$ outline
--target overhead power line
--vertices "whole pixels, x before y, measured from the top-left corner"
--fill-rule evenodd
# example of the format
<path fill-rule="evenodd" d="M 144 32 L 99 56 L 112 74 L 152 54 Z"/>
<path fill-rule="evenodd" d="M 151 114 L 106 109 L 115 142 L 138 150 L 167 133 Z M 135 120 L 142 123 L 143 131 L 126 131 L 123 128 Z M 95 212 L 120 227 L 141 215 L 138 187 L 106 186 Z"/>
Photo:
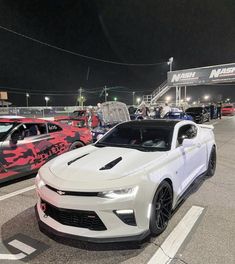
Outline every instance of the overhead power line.
<path fill-rule="evenodd" d="M 166 63 L 166 62 L 147 63 L 142 64 L 130 63 L 125 63 L 108 60 L 97 58 L 90 56 L 89 56 L 72 51 L 56 46 L 39 40 L 34 38 L 20 33 L 2 26 L 0 24 L 0 28 L 4 30 L 19 36 L 32 41 L 40 44 L 57 50 L 63 52 L 80 57 L 86 59 L 100 62 L 105 63 L 113 64 L 117 65 L 128 66 L 135 66 L 139 67 L 150 66 L 155 66 Z"/>

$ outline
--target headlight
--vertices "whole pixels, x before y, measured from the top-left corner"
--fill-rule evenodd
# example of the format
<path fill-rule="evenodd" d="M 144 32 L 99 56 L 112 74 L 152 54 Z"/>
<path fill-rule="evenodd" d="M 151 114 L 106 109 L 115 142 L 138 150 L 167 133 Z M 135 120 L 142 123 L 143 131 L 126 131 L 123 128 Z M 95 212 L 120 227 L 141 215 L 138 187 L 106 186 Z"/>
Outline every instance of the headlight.
<path fill-rule="evenodd" d="M 47 184 L 45 184 L 45 183 L 41 178 L 39 173 L 38 173 L 35 180 L 36 187 L 40 189 Z"/>
<path fill-rule="evenodd" d="M 98 195 L 99 197 L 104 198 L 116 199 L 121 198 L 133 197 L 137 194 L 138 188 L 138 186 L 135 186 L 137 187 L 122 189 L 110 191 L 102 192 L 101 191 Z"/>

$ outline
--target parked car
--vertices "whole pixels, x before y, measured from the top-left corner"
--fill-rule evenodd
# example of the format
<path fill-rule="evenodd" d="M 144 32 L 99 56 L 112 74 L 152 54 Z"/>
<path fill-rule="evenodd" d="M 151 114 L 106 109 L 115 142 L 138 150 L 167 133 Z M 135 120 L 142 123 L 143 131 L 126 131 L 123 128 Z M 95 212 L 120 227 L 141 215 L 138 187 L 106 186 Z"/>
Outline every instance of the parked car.
<path fill-rule="evenodd" d="M 39 119 L 19 118 L 0 118 L 0 182 L 2 182 L 15 178 L 36 172 L 45 162 L 65 152 L 85 145 L 91 142 L 91 135 L 88 135 L 81 133 L 79 128 L 77 128 L 55 122 L 47 121 Z"/>
<path fill-rule="evenodd" d="M 100 121 L 101 124 L 93 129 L 92 130 L 93 142 L 94 142 L 102 136 L 113 127 L 119 123 L 122 122 L 131 120 L 130 119 L 130 115 L 128 110 L 126 104 L 120 102 L 114 101 L 109 101 L 111 102 L 106 102 L 101 104 L 100 107 L 101 122 Z"/>
<path fill-rule="evenodd" d="M 193 120 L 193 117 L 184 112 L 169 112 L 162 118 L 167 119 L 173 119 L 188 120 Z"/>
<path fill-rule="evenodd" d="M 193 120 L 197 123 L 202 123 L 211 121 L 210 120 L 210 113 L 203 107 L 191 107 L 185 110 L 186 114 L 192 116 Z"/>
<path fill-rule="evenodd" d="M 78 130 L 81 136 L 86 138 L 86 141 L 91 142 L 92 142 L 92 134 L 89 128 L 88 129 L 84 120 L 80 120 L 75 118 L 57 117 L 56 117 L 53 119 L 57 122 L 71 126 L 78 128 Z"/>
<path fill-rule="evenodd" d="M 82 121 L 86 124 L 87 128 L 88 126 L 88 118 L 87 111 L 85 110 L 76 110 L 68 116 L 57 116 L 55 119 L 57 120 L 68 119 Z M 99 124 L 99 120 L 97 115 L 93 112 L 91 117 L 92 119 L 91 127 L 94 128 L 98 126 Z"/>
<path fill-rule="evenodd" d="M 231 115 L 231 116 L 235 115 L 235 108 L 233 104 L 227 104 L 223 105 L 221 112 L 222 112 L 222 115 Z"/>
<path fill-rule="evenodd" d="M 191 121 L 169 120 L 139 120 L 121 123 L 113 128 L 95 144 L 62 155 L 48 162 L 40 169 L 35 181 L 38 197 L 36 208 L 36 213 L 40 229 L 44 232 L 64 237 L 71 237 L 92 242 L 111 242 L 135 240 L 141 240 L 150 234 L 158 235 L 166 229 L 171 213 L 185 196 L 184 195 L 194 181 L 202 175 L 214 176 L 216 165 L 216 146 L 212 126 L 198 125 Z"/>

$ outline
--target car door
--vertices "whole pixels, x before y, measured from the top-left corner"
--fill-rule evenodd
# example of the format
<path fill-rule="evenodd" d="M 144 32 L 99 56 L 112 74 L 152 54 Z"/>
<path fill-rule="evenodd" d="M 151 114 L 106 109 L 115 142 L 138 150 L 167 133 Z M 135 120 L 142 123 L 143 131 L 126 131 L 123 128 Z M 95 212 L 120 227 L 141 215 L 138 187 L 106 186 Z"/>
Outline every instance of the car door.
<path fill-rule="evenodd" d="M 71 134 L 71 138 L 69 132 L 65 133 L 63 129 L 60 125 L 54 123 L 48 122 L 47 124 L 48 132 L 50 139 L 48 140 L 51 146 L 51 153 L 50 159 L 65 152 L 69 150 L 70 145 L 73 143 L 72 136 L 72 131 Z M 72 140 L 71 141 L 71 142 L 68 141 Z"/>
<path fill-rule="evenodd" d="M 204 160 L 206 160 L 206 155 L 205 144 L 202 144 L 201 139 L 199 133 L 199 129 L 196 125 L 192 124 L 188 124 L 180 127 L 178 131 L 177 141 L 179 152 L 182 154 L 184 162 L 184 168 L 183 175 L 180 175 L 181 179 L 181 193 L 183 193 L 195 179 L 198 176 L 203 172 L 205 171 L 205 164 Z M 188 139 L 192 140 L 192 144 L 189 145 L 191 146 L 183 146 L 183 139 Z"/>
<path fill-rule="evenodd" d="M 42 150 L 42 146 L 46 145 L 47 138 L 47 134 L 46 125 L 42 123 L 21 123 L 13 130 L 2 144 L 2 150 L 5 167 L 9 175 L 23 174 L 27 174 L 39 168 L 42 162 L 38 162 L 38 153 Z"/>

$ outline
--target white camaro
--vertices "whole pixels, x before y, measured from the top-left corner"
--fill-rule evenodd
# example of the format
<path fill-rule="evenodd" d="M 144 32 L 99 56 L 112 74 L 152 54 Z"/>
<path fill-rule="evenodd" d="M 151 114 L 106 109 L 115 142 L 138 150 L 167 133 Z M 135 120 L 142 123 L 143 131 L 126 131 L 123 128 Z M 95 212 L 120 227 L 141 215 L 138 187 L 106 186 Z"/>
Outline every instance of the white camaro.
<path fill-rule="evenodd" d="M 48 162 L 40 169 L 36 179 L 36 185 L 38 197 L 36 212 L 40 228 L 44 232 L 66 237 L 75 237 L 81 240 L 97 242 L 103 242 L 141 240 L 150 234 L 157 235 L 165 230 L 172 212 L 186 192 L 189 187 L 198 176 L 206 175 L 211 176 L 215 173 L 216 163 L 216 146 L 212 126 L 198 125 L 191 121 L 169 120 L 140 120 L 121 123 L 111 130 L 93 145 L 88 146 L 68 152 Z"/>

